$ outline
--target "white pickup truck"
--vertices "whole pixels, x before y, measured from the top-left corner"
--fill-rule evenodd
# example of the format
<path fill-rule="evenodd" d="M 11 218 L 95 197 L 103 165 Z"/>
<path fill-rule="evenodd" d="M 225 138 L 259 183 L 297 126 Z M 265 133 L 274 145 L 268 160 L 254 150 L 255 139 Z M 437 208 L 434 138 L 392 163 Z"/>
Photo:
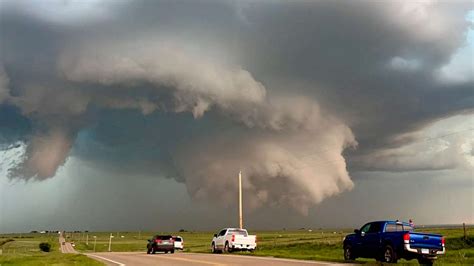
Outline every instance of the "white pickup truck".
<path fill-rule="evenodd" d="M 248 235 L 247 229 L 231 228 L 226 228 L 221 230 L 218 234 L 215 234 L 212 240 L 211 246 L 211 250 L 213 253 L 230 252 L 237 250 L 242 250 L 255 251 L 257 244 L 257 239 L 256 235 Z"/>

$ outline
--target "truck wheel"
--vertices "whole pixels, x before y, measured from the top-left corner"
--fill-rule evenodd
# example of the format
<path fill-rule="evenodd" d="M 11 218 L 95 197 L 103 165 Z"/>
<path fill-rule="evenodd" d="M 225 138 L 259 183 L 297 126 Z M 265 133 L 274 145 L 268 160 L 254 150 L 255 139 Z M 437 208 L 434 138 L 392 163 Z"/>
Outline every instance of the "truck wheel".
<path fill-rule="evenodd" d="M 230 253 L 231 251 L 230 247 L 229 246 L 228 242 L 225 243 L 224 252 L 226 253 Z"/>
<path fill-rule="evenodd" d="M 215 243 L 213 242 L 211 245 L 211 252 L 213 253 L 217 253 L 217 251 L 215 247 Z"/>
<path fill-rule="evenodd" d="M 174 249 L 170 251 L 172 255 L 173 253 L 174 255 L 175 250 L 174 252 Z"/>
<path fill-rule="evenodd" d="M 386 245 L 388 246 L 385 246 L 383 255 L 382 260 L 383 258 L 383 262 L 390 263 L 396 263 L 397 261 L 396 254 L 393 249 L 390 245 Z"/>
<path fill-rule="evenodd" d="M 166 250 L 165 253 L 166 254 L 169 252 Z"/>
<path fill-rule="evenodd" d="M 418 261 L 420 265 L 433 265 L 434 261 L 430 259 L 424 258 L 418 258 Z"/>
<path fill-rule="evenodd" d="M 356 256 L 355 258 L 352 247 L 350 245 L 346 245 L 344 248 L 344 258 L 346 261 L 355 260 Z"/>

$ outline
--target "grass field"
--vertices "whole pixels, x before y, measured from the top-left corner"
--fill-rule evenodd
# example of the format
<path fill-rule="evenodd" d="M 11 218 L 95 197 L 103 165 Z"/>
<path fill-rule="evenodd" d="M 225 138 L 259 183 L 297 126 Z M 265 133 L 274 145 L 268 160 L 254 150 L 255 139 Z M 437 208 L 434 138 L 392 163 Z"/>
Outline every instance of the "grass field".
<path fill-rule="evenodd" d="M 310 260 L 318 260 L 338 262 L 343 262 L 342 241 L 343 237 L 353 230 L 314 230 L 310 232 L 307 230 L 299 230 L 297 231 L 250 231 L 250 233 L 258 235 L 258 249 L 254 253 L 240 252 L 235 254 L 279 257 L 284 258 L 290 258 Z M 210 252 L 210 242 L 214 232 L 113 232 L 114 237 L 112 243 L 112 251 L 145 251 L 147 241 L 153 234 L 164 233 L 175 235 L 179 235 L 184 238 L 185 252 L 201 252 L 206 253 Z M 441 257 L 436 264 L 461 264 L 474 265 L 474 237 L 472 236 L 466 241 L 462 240 L 463 232 L 462 228 L 427 228 L 419 231 L 431 233 L 438 233 L 446 236 L 447 254 Z M 89 237 L 88 246 L 86 243 L 87 233 L 81 233 L 70 234 L 68 239 L 72 239 L 76 244 L 76 249 L 85 252 L 91 252 L 94 248 L 94 240 L 93 236 L 96 236 L 96 251 L 107 251 L 110 232 L 97 232 L 95 233 L 88 233 Z M 358 259 L 357 262 L 364 263 L 374 263 L 374 260 L 366 259 Z M 401 263 L 410 264 L 417 264 L 417 260 L 406 261 L 402 260 Z M 474 228 L 470 227 L 468 232 L 473 233 Z"/>
<path fill-rule="evenodd" d="M 234 254 L 265 256 L 311 260 L 318 260 L 338 262 L 343 262 L 342 240 L 345 235 L 351 232 L 351 230 L 314 230 L 310 232 L 306 229 L 296 231 L 250 231 L 250 233 L 258 235 L 258 249 L 254 253 L 240 252 Z M 31 235 L 23 235 L 23 239 L 13 238 L 19 235 L 0 235 L 0 241 L 11 238 L 16 240 L 3 245 L 4 254 L 0 259 L 0 264 L 9 265 L 8 257 L 17 262 L 21 261 L 24 265 L 39 265 L 35 263 L 27 263 L 36 259 L 46 259 L 50 260 L 41 265 L 48 265 L 64 260 L 64 264 L 95 265 L 83 256 L 62 254 L 58 253 L 57 235 L 48 237 L 35 234 L 33 238 Z M 145 252 L 147 240 L 154 234 L 163 233 L 182 236 L 184 238 L 185 252 L 193 252 L 206 253 L 210 252 L 210 242 L 215 232 L 113 232 L 112 251 L 138 251 Z M 427 228 L 418 231 L 443 234 L 446 238 L 447 254 L 440 257 L 436 264 L 441 265 L 453 264 L 462 265 L 474 265 L 474 228 L 470 227 L 467 233 L 471 235 L 467 241 L 462 240 L 463 232 L 461 228 Z M 77 250 L 83 252 L 93 252 L 95 242 L 95 251 L 100 252 L 107 251 L 110 232 L 90 232 L 86 233 L 66 233 L 67 241 L 74 241 Z M 49 254 L 45 254 L 38 251 L 38 242 L 46 240 L 53 244 L 54 251 Z M 365 259 L 359 259 L 355 262 L 374 264 L 375 260 Z M 400 263 L 407 264 L 417 264 L 416 260 L 408 261 L 401 260 Z M 17 253 L 13 255 L 10 254 L 14 247 Z"/>
<path fill-rule="evenodd" d="M 0 235 L 0 248 L 1 252 L 0 259 L 0 265 L 29 265 L 33 266 L 40 265 L 89 265 L 94 266 L 103 264 L 89 258 L 84 255 L 78 254 L 63 254 L 59 251 L 58 234 L 53 234 L 49 235 L 43 234 L 6 234 L 4 235 Z M 42 242 L 47 242 L 51 244 L 51 252 L 44 252 L 40 251 L 38 245 Z"/>

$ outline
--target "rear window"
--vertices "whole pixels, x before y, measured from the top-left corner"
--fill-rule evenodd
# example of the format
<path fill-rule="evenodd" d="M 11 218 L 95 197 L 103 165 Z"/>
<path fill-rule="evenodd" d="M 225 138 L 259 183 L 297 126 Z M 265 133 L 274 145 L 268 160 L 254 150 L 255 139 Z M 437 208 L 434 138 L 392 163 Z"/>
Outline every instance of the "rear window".
<path fill-rule="evenodd" d="M 389 223 L 391 224 L 387 224 L 385 228 L 385 232 L 409 231 L 413 231 L 413 227 L 412 227 L 408 225 L 401 224 Z"/>
<path fill-rule="evenodd" d="M 155 239 L 165 240 L 169 240 L 173 237 L 169 235 L 158 235 L 154 237 L 156 238 Z"/>
<path fill-rule="evenodd" d="M 176 237 L 173 239 L 177 242 L 182 242 L 182 239 L 180 237 Z"/>
<path fill-rule="evenodd" d="M 234 229 L 230 230 L 227 232 L 230 234 L 238 235 L 247 236 L 247 231 L 243 230 Z"/>
<path fill-rule="evenodd" d="M 415 229 L 411 226 L 407 225 L 403 225 L 403 226 L 404 231 L 412 231 Z"/>

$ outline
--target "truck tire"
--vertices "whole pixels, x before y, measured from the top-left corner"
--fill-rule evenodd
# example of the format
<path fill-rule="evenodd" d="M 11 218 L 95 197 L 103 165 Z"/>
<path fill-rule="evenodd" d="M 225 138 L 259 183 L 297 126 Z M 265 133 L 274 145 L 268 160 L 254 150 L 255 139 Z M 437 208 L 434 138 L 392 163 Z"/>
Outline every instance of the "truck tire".
<path fill-rule="evenodd" d="M 224 253 L 228 253 L 231 252 L 229 246 L 229 244 L 226 240 L 224 248 Z"/>
<path fill-rule="evenodd" d="M 351 245 L 347 245 L 345 246 L 344 247 L 344 260 L 348 261 L 355 260 L 356 258 Z"/>
<path fill-rule="evenodd" d="M 211 248 L 211 252 L 215 254 L 216 252 L 217 254 L 217 251 L 215 247 L 215 243 L 213 242 L 212 241 Z"/>
<path fill-rule="evenodd" d="M 397 261 L 397 256 L 395 252 L 391 246 L 389 245 L 388 245 L 383 249 L 382 260 L 383 262 L 390 263 L 396 263 Z"/>
<path fill-rule="evenodd" d="M 173 253 L 174 255 L 175 250 L 173 249 L 170 251 L 172 255 Z"/>
<path fill-rule="evenodd" d="M 434 261 L 434 260 L 426 258 L 418 258 L 418 261 L 420 265 L 433 265 Z"/>

